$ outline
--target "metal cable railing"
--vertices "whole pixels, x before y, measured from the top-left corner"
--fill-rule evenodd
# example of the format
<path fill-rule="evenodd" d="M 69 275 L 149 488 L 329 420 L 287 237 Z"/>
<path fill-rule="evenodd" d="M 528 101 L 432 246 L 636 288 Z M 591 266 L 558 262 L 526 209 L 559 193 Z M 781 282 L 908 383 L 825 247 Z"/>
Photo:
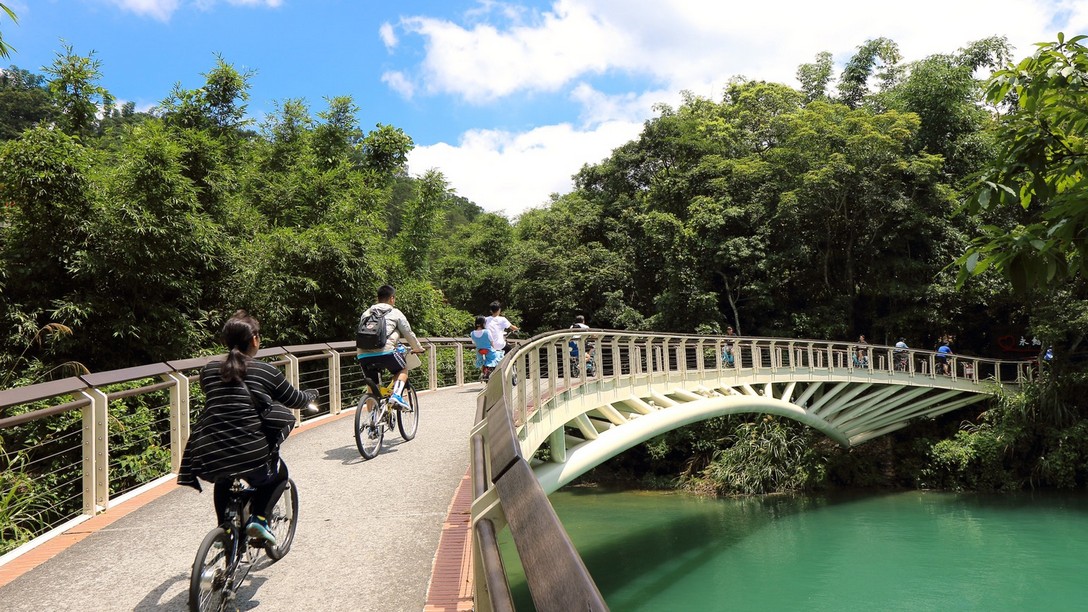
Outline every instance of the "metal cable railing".
<path fill-rule="evenodd" d="M 203 405 L 198 378 L 200 369 L 214 357 L 203 357 L 90 374 L 0 392 L 0 555 L 54 530 L 58 531 L 100 513 L 177 471 L 184 445 Z M 281 368 L 294 386 L 319 390 L 319 413 L 305 416 L 295 412 L 300 422 L 354 407 L 362 387 L 362 374 L 354 362 L 354 341 L 267 348 L 256 356 Z M 479 376 L 472 360 L 464 358 L 473 348 L 468 338 L 421 338 L 427 350 L 425 366 L 412 371 L 412 384 L 421 390 L 460 385 Z"/>

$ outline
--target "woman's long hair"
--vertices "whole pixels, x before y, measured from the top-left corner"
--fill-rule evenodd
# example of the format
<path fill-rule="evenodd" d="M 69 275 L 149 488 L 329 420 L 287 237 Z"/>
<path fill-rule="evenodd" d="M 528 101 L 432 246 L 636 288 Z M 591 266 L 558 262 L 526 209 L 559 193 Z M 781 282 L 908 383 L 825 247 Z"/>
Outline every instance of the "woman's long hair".
<path fill-rule="evenodd" d="M 221 368 L 221 376 L 224 382 L 240 382 L 244 379 L 247 368 L 247 352 L 252 344 L 254 337 L 259 336 L 260 327 L 258 321 L 243 310 L 238 310 L 224 325 L 222 332 L 222 339 L 229 352 Z"/>

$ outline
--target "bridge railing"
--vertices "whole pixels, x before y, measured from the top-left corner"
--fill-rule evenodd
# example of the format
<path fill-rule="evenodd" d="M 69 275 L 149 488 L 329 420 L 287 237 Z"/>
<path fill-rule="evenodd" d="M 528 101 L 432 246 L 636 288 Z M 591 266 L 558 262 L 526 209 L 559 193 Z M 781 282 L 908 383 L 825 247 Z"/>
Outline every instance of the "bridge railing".
<path fill-rule="evenodd" d="M 1018 384 L 1034 376 L 1034 362 L 1003 360 L 963 355 L 944 355 L 934 351 L 855 343 L 766 337 L 734 337 L 590 330 L 563 330 L 537 336 L 524 343 L 503 368 L 503 396 L 519 428 L 527 423 L 532 413 L 562 392 L 566 393 L 586 383 L 638 377 L 653 381 L 683 380 L 688 373 L 713 374 L 717 378 L 741 377 L 759 373 L 818 372 L 833 376 L 868 376 L 876 380 L 900 376 L 926 378 L 936 382 L 936 386 L 971 383 Z M 583 367 L 572 377 L 568 371 L 572 342 L 581 356 L 589 346 L 597 367 L 593 370 Z M 515 371 L 525 384 L 513 385 Z"/>
<path fill-rule="evenodd" d="M 0 391 L 0 556 L 0 564 L 23 552 L 11 550 L 36 538 L 46 539 L 137 494 L 172 477 L 179 467 L 182 451 L 203 404 L 198 379 L 200 369 L 216 355 L 85 375 Z M 320 391 L 320 411 L 306 420 L 336 414 L 355 405 L 362 387 L 362 373 L 354 362 L 354 341 L 265 348 L 256 357 L 279 366 L 294 385 Z M 421 338 L 427 352 L 423 367 L 411 371 L 412 384 L 421 390 L 464 384 L 480 375 L 474 364 L 474 348 L 468 338 Z M 296 411 L 300 423 L 304 418 Z"/>

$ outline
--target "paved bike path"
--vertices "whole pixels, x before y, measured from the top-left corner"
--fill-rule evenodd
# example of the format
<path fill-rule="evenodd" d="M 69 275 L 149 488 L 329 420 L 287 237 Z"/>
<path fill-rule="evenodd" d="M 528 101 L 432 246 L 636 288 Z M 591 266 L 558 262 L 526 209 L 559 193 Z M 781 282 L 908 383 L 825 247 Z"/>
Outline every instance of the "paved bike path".
<path fill-rule="evenodd" d="M 352 413 L 292 434 L 281 450 L 299 490 L 300 518 L 292 551 L 275 565 L 263 560 L 251 572 L 237 599 L 238 610 L 421 611 L 424 605 L 434 557 L 451 499 L 468 466 L 468 441 L 480 384 L 420 394 L 421 414 L 417 438 L 405 444 L 396 431 L 387 434 L 381 452 L 374 460 L 362 461 L 354 443 Z M 1 588 L 0 609 L 6 612 L 50 610 L 186 610 L 191 562 L 204 535 L 215 525 L 210 485 L 201 495 L 189 488 L 177 488 L 101 529 Z"/>

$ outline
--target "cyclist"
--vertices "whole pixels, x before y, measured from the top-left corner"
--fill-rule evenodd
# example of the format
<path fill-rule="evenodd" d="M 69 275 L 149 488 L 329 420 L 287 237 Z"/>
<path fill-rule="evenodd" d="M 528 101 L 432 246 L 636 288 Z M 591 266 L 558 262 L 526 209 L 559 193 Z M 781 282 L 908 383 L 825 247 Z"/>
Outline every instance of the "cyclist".
<path fill-rule="evenodd" d="M 491 337 L 493 348 L 497 351 L 505 351 L 506 343 L 506 333 L 518 331 L 519 328 L 511 323 L 502 313 L 503 310 L 502 305 L 499 301 L 493 301 L 489 308 L 491 315 L 485 318 L 485 326 Z"/>
<path fill-rule="evenodd" d="M 408 378 L 408 370 L 403 353 L 397 350 L 398 340 L 404 340 L 410 345 L 412 353 L 423 353 L 425 350 L 413 332 L 405 314 L 395 307 L 395 289 L 389 285 L 382 285 L 377 292 L 377 302 L 363 313 L 362 319 L 366 319 L 373 314 L 384 317 L 385 333 L 385 342 L 383 346 L 373 349 L 357 348 L 357 361 L 364 370 L 379 368 L 387 370 L 394 379 L 390 400 L 402 407 L 410 407 L 401 395 Z"/>
<path fill-rule="evenodd" d="M 205 407 L 184 450 L 177 483 L 201 490 L 199 479 L 214 483 L 213 499 L 219 525 L 224 523 L 230 488 L 233 478 L 242 478 L 255 489 L 251 504 L 252 513 L 245 529 L 249 537 L 262 538 L 275 546 L 275 536 L 268 528 L 266 517 L 277 486 L 288 479 L 287 467 L 279 457 L 278 448 L 294 425 L 294 416 L 286 408 L 304 408 L 318 396 L 315 390 L 299 391 L 291 385 L 276 366 L 253 359 L 260 346 L 260 327 L 258 321 L 243 310 L 239 310 L 224 324 L 221 337 L 229 351 L 225 359 L 212 361 L 202 369 L 199 380 L 206 397 Z"/>
<path fill-rule="evenodd" d="M 481 371 L 481 379 L 486 383 L 489 379 L 490 373 L 497 367 L 503 356 L 503 351 L 495 350 L 490 334 L 486 328 L 486 319 L 482 316 L 475 318 L 475 330 L 469 333 L 469 337 L 473 342 L 477 352 L 475 364 Z"/>
<path fill-rule="evenodd" d="M 936 357 L 938 370 L 945 375 L 951 375 L 951 364 L 949 359 L 953 352 L 949 345 L 949 340 L 942 340 L 940 347 L 938 348 Z"/>
<path fill-rule="evenodd" d="M 894 366 L 897 371 L 907 371 L 909 358 L 908 353 L 909 346 L 907 344 L 904 337 L 900 337 L 895 344 L 894 357 Z"/>

